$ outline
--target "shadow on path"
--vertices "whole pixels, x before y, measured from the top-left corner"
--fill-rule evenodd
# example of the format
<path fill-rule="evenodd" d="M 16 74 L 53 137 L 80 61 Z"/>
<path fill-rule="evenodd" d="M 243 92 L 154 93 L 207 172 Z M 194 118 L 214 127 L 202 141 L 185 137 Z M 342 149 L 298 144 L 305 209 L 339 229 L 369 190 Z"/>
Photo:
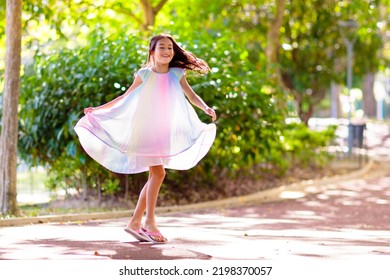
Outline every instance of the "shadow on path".
<path fill-rule="evenodd" d="M 31 258 L 26 257 L 29 259 L 47 260 L 48 259 L 89 259 L 93 260 L 104 259 L 117 259 L 124 260 L 128 259 L 135 260 L 161 260 L 184 259 L 210 259 L 210 256 L 189 250 L 165 248 L 166 245 L 158 245 L 149 243 L 129 242 L 117 242 L 109 240 L 88 241 L 84 241 L 57 239 L 40 239 L 38 240 L 25 240 L 19 244 L 27 250 L 33 250 L 34 254 Z M 0 249 L 0 259 L 7 259 L 7 257 L 3 258 Z"/>

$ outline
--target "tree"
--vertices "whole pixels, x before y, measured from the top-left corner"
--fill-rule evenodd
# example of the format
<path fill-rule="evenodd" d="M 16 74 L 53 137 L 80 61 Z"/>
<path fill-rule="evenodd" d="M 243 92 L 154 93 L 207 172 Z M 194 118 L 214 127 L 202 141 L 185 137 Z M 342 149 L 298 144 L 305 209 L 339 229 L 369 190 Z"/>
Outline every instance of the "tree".
<path fill-rule="evenodd" d="M 289 89 L 293 96 L 296 104 L 298 117 L 302 120 L 303 123 L 307 124 L 314 111 L 315 106 L 324 98 L 332 80 L 338 80 L 334 72 L 334 64 L 336 56 L 333 52 L 335 44 L 338 38 L 337 20 L 334 15 L 335 7 L 335 1 L 314 0 L 307 2 L 290 2 L 287 8 L 288 14 L 285 18 L 283 26 L 283 49 L 281 50 L 279 59 L 282 75 L 284 85 Z"/>
<path fill-rule="evenodd" d="M 359 28 L 349 35 L 356 36 L 356 42 L 354 46 L 354 63 L 353 67 L 354 79 L 353 86 L 359 86 L 364 80 L 364 103 L 368 104 L 368 100 L 373 101 L 372 81 L 375 73 L 378 69 L 380 58 L 378 54 L 382 47 L 382 39 L 378 32 L 380 4 L 385 1 L 375 0 L 336 1 L 332 0 L 314 0 L 305 2 L 291 1 L 287 5 L 285 21 L 283 28 L 284 47 L 280 54 L 280 64 L 282 68 L 282 74 L 285 85 L 290 89 L 296 103 L 298 115 L 305 124 L 313 114 L 316 106 L 325 97 L 331 83 L 343 83 L 346 72 L 344 64 L 340 67 L 339 62 L 344 62 L 346 52 L 338 22 L 352 19 L 357 21 Z"/>
<path fill-rule="evenodd" d="M 374 72 L 369 71 L 365 74 L 363 78 L 363 93 L 362 106 L 365 116 L 371 118 L 375 118 L 376 116 L 376 106 L 377 106 L 375 98 L 374 91 L 375 76 Z"/>
<path fill-rule="evenodd" d="M 5 69 L 5 83 L 3 95 L 3 101 L 2 128 L 0 140 L 0 203 L 1 213 L 5 213 L 9 212 L 15 215 L 19 212 L 16 201 L 16 180 L 18 129 L 18 105 L 20 86 L 21 45 L 21 22 L 22 0 L 7 0 L 6 5 L 6 46 Z"/>

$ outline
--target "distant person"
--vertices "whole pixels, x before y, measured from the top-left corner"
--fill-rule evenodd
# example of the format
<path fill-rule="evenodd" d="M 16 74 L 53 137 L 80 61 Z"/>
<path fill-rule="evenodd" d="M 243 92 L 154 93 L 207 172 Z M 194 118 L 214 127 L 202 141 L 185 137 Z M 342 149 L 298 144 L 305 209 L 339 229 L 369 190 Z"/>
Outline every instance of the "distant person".
<path fill-rule="evenodd" d="M 180 170 L 186 170 L 195 166 L 208 152 L 215 138 L 216 132 L 216 125 L 202 123 L 195 111 L 186 98 L 194 105 L 201 109 L 215 121 L 217 117 L 215 111 L 210 107 L 196 94 L 188 83 L 185 75 L 186 71 L 196 71 L 204 74 L 210 70 L 208 64 L 191 53 L 181 48 L 169 34 L 160 34 L 151 39 L 149 47 L 149 53 L 146 65 L 136 73 L 133 83 L 124 94 L 108 103 L 95 108 L 89 107 L 84 110 L 85 116 L 81 118 L 75 126 L 75 130 L 84 149 L 91 157 L 108 169 L 116 173 L 131 174 L 149 171 L 149 177 L 141 192 L 132 217 L 125 230 L 140 241 L 149 241 L 155 243 L 164 243 L 168 241 L 158 230 L 155 218 L 155 209 L 160 188 L 165 176 L 165 168 Z M 146 210 L 145 221 L 141 222 Z"/>

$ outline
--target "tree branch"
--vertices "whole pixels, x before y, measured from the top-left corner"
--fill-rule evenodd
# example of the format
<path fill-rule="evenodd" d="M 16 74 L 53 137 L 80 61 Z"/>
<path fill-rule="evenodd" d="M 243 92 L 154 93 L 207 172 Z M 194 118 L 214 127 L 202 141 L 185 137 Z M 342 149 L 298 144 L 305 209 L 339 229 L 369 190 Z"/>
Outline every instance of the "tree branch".
<path fill-rule="evenodd" d="M 161 0 L 154 8 L 153 6 L 153 11 L 154 15 L 158 15 L 157 14 L 163 7 L 168 1 L 169 0 Z"/>
<path fill-rule="evenodd" d="M 130 9 L 123 7 L 122 3 L 113 4 L 109 4 L 105 3 L 101 6 L 99 6 L 95 5 L 93 1 L 90 3 L 86 1 L 80 1 L 77 5 L 81 6 L 81 4 L 89 5 L 90 6 L 94 7 L 94 9 L 100 9 L 102 8 L 106 10 L 110 9 L 116 12 L 117 13 L 125 15 L 130 17 L 134 19 L 140 25 L 144 24 L 143 23 L 142 19 L 139 17 Z"/>
<path fill-rule="evenodd" d="M 142 25 L 143 23 L 142 19 L 135 15 L 132 10 L 122 7 L 113 7 L 115 6 L 109 7 L 110 6 L 105 6 L 105 8 L 110 9 L 111 9 L 116 12 L 122 14 L 129 16 L 135 20 L 138 24 Z"/>

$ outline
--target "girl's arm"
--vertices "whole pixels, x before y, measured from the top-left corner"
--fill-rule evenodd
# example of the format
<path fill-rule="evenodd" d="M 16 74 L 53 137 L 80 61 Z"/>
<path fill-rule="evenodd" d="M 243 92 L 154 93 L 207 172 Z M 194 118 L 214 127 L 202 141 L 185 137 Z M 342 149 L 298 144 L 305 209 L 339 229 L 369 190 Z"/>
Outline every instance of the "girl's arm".
<path fill-rule="evenodd" d="M 212 121 L 214 122 L 217 118 L 215 111 L 206 104 L 194 91 L 188 83 L 187 79 L 186 79 L 185 75 L 183 75 L 180 81 L 183 91 L 191 103 L 201 109 L 208 115 L 212 117 Z"/>
<path fill-rule="evenodd" d="M 84 110 L 85 115 L 86 114 L 91 112 L 95 110 L 102 109 L 106 109 L 110 108 L 123 98 L 128 95 L 134 90 L 143 82 L 139 75 L 136 75 L 134 80 L 132 84 L 127 90 L 124 94 L 105 104 L 94 108 L 95 107 L 89 107 L 85 109 Z"/>

